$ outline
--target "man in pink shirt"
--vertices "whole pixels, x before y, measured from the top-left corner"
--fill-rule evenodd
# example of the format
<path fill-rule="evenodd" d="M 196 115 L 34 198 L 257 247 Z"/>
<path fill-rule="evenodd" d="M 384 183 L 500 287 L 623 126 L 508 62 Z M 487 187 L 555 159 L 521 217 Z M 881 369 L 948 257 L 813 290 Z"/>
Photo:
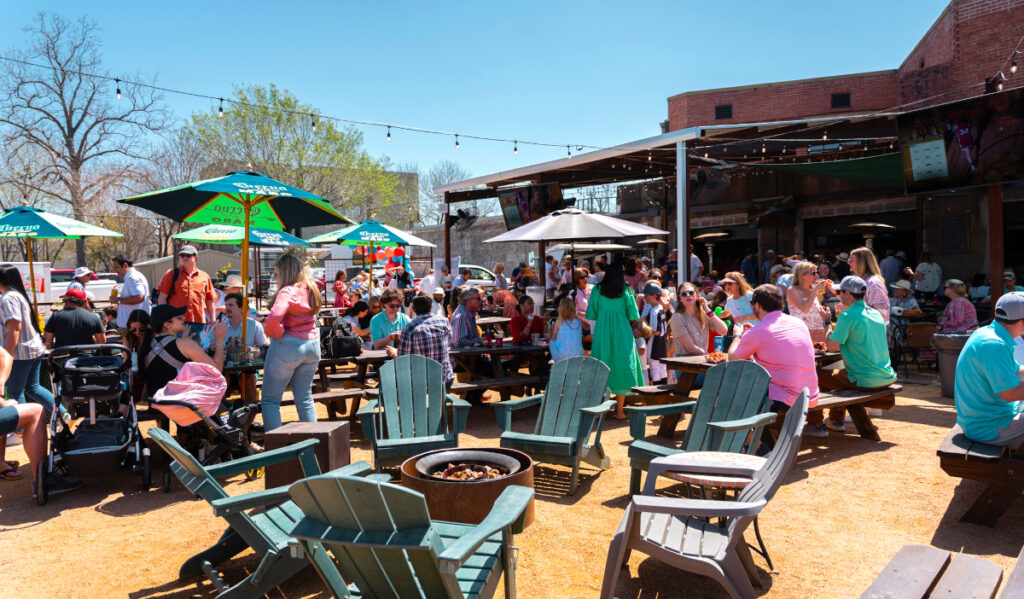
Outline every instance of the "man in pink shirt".
<path fill-rule="evenodd" d="M 799 319 L 782 313 L 783 298 L 781 290 L 776 285 L 766 284 L 758 287 L 752 293 L 751 304 L 759 323 L 752 327 L 745 325 L 740 334 L 736 336 L 728 352 L 728 360 L 751 359 L 766 369 L 770 375 L 769 396 L 773 401 L 773 409 L 788 409 L 803 388 L 808 388 L 811 408 L 816 405 L 819 392 L 813 345 L 808 327 Z M 810 414 L 803 434 L 816 437 L 827 437 L 827 431 L 823 422 L 823 413 L 818 411 Z"/>

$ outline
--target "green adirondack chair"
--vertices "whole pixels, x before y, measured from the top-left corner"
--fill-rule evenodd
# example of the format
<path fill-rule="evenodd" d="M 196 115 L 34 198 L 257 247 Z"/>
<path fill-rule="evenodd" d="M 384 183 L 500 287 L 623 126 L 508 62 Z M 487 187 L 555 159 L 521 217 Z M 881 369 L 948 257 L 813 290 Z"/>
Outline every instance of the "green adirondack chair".
<path fill-rule="evenodd" d="M 379 368 L 380 398 L 369 402 L 356 412 L 365 435 L 371 442 L 375 467 L 400 465 L 406 458 L 432 450 L 458 447 L 458 434 L 465 429 L 470 403 L 453 395 L 446 394 L 441 364 L 421 355 L 404 355 L 388 361 Z"/>
<path fill-rule="evenodd" d="M 602 361 L 589 357 L 575 357 L 554 363 L 544 393 L 495 405 L 498 425 L 501 430 L 500 447 L 523 451 L 538 461 L 572 466 L 569 495 L 574 494 L 577 488 L 579 465 L 582 460 L 602 470 L 609 466 L 610 462 L 600 442 L 601 426 L 605 415 L 616 403 L 609 398 L 607 387 L 609 368 Z M 533 434 L 511 432 L 512 411 L 538 404 L 540 410 Z M 596 427 L 594 444 L 586 444 Z"/>
<path fill-rule="evenodd" d="M 501 576 L 505 574 L 504 597 L 515 599 L 513 534 L 522 528 L 526 508 L 534 493 L 533 489 L 512 485 L 503 491 L 484 520 L 476 525 L 431 520 L 423 494 L 394 485 L 363 478 L 318 476 L 294 483 L 289 490 L 293 502 L 305 515 L 293 529 L 296 551 L 310 556 L 318 573 L 336 597 L 413 598 L 484 598 L 493 596 Z M 325 552 L 324 547 L 333 554 L 340 567 L 354 582 L 349 587 Z"/>
<path fill-rule="evenodd" d="M 630 433 L 633 438 L 627 452 L 631 465 L 630 493 L 634 495 L 640 492 L 642 473 L 653 459 L 683 452 L 697 451 L 752 452 L 756 450 L 763 427 L 775 421 L 776 415 L 769 410 L 771 402 L 767 394 L 770 376 L 764 368 L 752 361 L 738 360 L 716 365 L 707 371 L 698 400 L 658 406 L 624 408 L 629 416 Z M 645 441 L 646 418 L 686 412 L 693 414 L 678 449 Z M 745 447 L 749 435 L 752 430 L 754 441 Z"/>
<path fill-rule="evenodd" d="M 166 431 L 153 426 L 149 431 L 150 437 L 174 460 L 169 467 L 188 490 L 212 504 L 215 515 L 225 518 L 229 526 L 214 545 L 189 559 L 180 567 L 179 578 L 185 580 L 207 573 L 218 592 L 217 598 L 262 596 L 307 566 L 309 562 L 303 558 L 295 559 L 288 549 L 289 527 L 301 518 L 301 511 L 288 498 L 288 488 L 283 487 L 231 497 L 216 479 L 241 473 L 247 470 L 298 458 L 306 475 L 317 475 L 321 473 L 313 450 L 318 440 L 312 439 L 281 448 L 211 466 L 203 466 Z M 249 576 L 229 588 L 215 568 L 250 547 L 260 556 L 260 564 Z M 367 462 L 358 462 L 333 471 L 328 476 L 365 474 L 372 470 Z M 256 513 L 246 513 L 252 508 L 274 506 Z M 313 553 L 315 560 L 323 561 L 325 553 L 321 550 L 319 555 Z"/>

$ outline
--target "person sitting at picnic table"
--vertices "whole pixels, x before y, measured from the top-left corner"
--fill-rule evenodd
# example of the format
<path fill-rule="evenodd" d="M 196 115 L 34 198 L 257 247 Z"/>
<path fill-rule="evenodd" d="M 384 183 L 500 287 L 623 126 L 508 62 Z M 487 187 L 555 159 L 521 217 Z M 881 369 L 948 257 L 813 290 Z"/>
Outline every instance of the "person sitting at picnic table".
<path fill-rule="evenodd" d="M 51 349 L 75 345 L 106 344 L 106 336 L 100 317 L 87 309 L 87 299 L 84 291 L 78 288 L 69 288 L 63 297 L 64 309 L 53 313 L 45 324 L 43 340 L 47 348 Z"/>
<path fill-rule="evenodd" d="M 864 300 L 868 287 L 864 280 L 855 275 L 849 275 L 841 281 L 838 295 L 843 307 L 828 340 L 838 344 L 843 357 L 844 369 L 819 371 L 818 378 L 821 389 L 828 391 L 847 389 L 877 390 L 887 387 L 896 381 L 896 374 L 891 366 L 887 340 L 887 325 L 879 312 L 866 304 Z M 845 432 L 845 408 L 834 408 L 829 410 L 829 417 L 826 423 L 828 429 L 839 432 Z"/>
<path fill-rule="evenodd" d="M 586 313 L 591 291 L 587 283 L 589 276 L 585 269 L 578 268 L 573 271 L 574 282 L 573 280 L 574 289 L 572 290 L 573 298 L 576 304 L 577 314 L 579 318 L 583 319 L 585 330 L 590 331 L 592 322 L 591 324 L 585 317 Z"/>
<path fill-rule="evenodd" d="M 354 333 L 365 341 L 369 341 L 370 333 L 369 327 L 370 321 L 368 317 L 369 309 L 367 302 L 360 300 L 347 308 L 343 315 L 344 320 L 349 323 Z M 365 343 L 364 347 L 369 347 Z"/>
<path fill-rule="evenodd" d="M 806 325 L 801 319 L 782 313 L 783 295 L 776 285 L 762 284 L 752 292 L 752 303 L 758 321 L 756 325 L 744 323 L 728 350 L 728 360 L 753 360 L 767 370 L 771 377 L 768 393 L 773 402 L 772 410 L 787 410 L 803 389 L 808 388 L 810 407 L 816 406 L 819 393 L 819 383 L 815 368 L 814 347 Z M 819 411 L 810 413 L 803 434 L 815 437 L 827 437 L 827 432 L 823 422 L 823 414 Z"/>
<path fill-rule="evenodd" d="M 533 333 L 543 336 L 544 330 L 544 319 L 534 314 L 535 304 L 534 300 L 528 295 L 524 295 L 519 298 L 517 308 L 509 324 L 513 343 L 518 343 L 522 344 L 531 342 Z"/>
<path fill-rule="evenodd" d="M 755 325 L 757 320 L 751 304 L 752 289 L 741 273 L 734 271 L 727 273 L 720 283 L 729 296 L 726 302 L 725 308 L 732 316 L 733 321 L 740 324 L 747 322 Z"/>
<path fill-rule="evenodd" d="M 633 395 L 632 387 L 643 385 L 643 373 L 630 322 L 640 318 L 635 295 L 625 284 L 623 266 L 619 261 L 609 265 L 602 283 L 595 287 L 587 306 L 585 317 L 594 322 L 594 331 L 591 349 L 591 356 L 603 362 L 611 368 L 607 387 L 616 397 L 616 419 L 623 420 L 627 418 L 623 410 L 625 397 Z"/>
<path fill-rule="evenodd" d="M 550 344 L 550 352 L 554 362 L 578 356 L 584 356 L 582 322 L 577 316 L 575 310 L 575 304 L 572 299 L 565 297 L 558 304 L 558 316 L 554 326 Z"/>
<path fill-rule="evenodd" d="M 817 269 L 813 263 L 805 261 L 797 263 L 794 269 L 794 283 L 786 291 L 787 304 L 789 308 L 789 314 L 803 321 L 809 331 L 813 342 L 824 342 L 826 334 L 826 325 L 831 322 L 831 314 L 828 308 L 823 307 L 819 300 L 831 286 L 831 281 L 827 279 L 819 279 Z"/>
<path fill-rule="evenodd" d="M 459 304 L 450 320 L 452 347 L 474 347 L 482 344 L 476 320 L 476 315 L 479 311 L 482 302 L 480 290 L 472 287 L 467 287 L 459 293 Z M 490 358 L 484 356 L 477 356 L 473 364 L 475 374 L 488 378 L 495 376 L 491 359 L 499 359 L 497 355 Z M 467 393 L 466 400 L 478 404 L 482 399 L 484 390 L 474 390 Z"/>
<path fill-rule="evenodd" d="M 900 280 L 891 285 L 893 292 L 890 302 L 890 323 L 889 330 L 890 340 L 894 343 L 904 343 L 905 327 L 909 322 L 909 317 L 921 316 L 922 312 L 911 288 L 910 282 L 906 280 Z"/>
<path fill-rule="evenodd" d="M 346 280 L 347 276 L 344 270 L 336 270 L 333 286 L 334 298 L 333 306 L 337 308 L 349 308 L 348 287 Z"/>
<path fill-rule="evenodd" d="M 394 346 L 399 336 L 400 331 L 410 322 L 410 318 L 402 312 L 403 295 L 401 291 L 390 287 L 381 294 L 380 302 L 385 311 L 374 316 L 370 322 L 370 336 L 373 349 L 381 349 L 387 346 Z"/>
<path fill-rule="evenodd" d="M 150 327 L 145 333 L 139 348 L 139 364 L 140 376 L 145 382 L 144 397 L 150 397 L 176 377 L 186 362 L 199 362 L 213 366 L 219 371 L 223 370 L 224 358 L 224 347 L 223 340 L 227 330 L 227 323 L 219 322 L 212 327 L 215 343 L 215 352 L 212 358 L 203 350 L 199 343 L 189 337 L 179 337 L 186 329 L 184 317 L 187 311 L 186 307 L 175 307 L 168 304 L 159 304 L 152 308 L 150 315 Z"/>
<path fill-rule="evenodd" d="M 966 436 L 974 441 L 1009 447 L 1020 447 L 1024 442 L 1024 401 L 1024 369 L 1014 356 L 1016 341 L 1024 332 L 1024 293 L 1010 292 L 1000 297 L 996 304 L 993 323 L 975 330 L 962 349 L 956 365 L 954 396 L 957 415 L 956 421 Z"/>
<path fill-rule="evenodd" d="M 226 346 L 230 338 L 241 339 L 242 323 L 242 311 L 241 306 L 243 299 L 241 293 L 231 293 L 226 296 L 224 318 L 227 322 L 227 330 L 222 343 Z M 257 376 L 253 371 L 233 375 L 228 381 L 228 387 L 232 388 L 237 385 L 241 389 L 244 385 L 244 396 L 247 402 L 253 402 L 257 400 Z M 262 323 L 249 316 L 246 329 L 245 347 L 266 348 L 270 342 L 266 335 Z M 202 345 L 205 350 L 214 346 L 215 340 L 212 326 L 204 335 Z"/>
<path fill-rule="evenodd" d="M 451 327 L 448 321 L 442 316 L 435 314 L 431 311 L 432 299 L 424 295 L 420 295 L 412 299 L 412 308 L 415 316 L 401 332 L 397 348 L 389 346 L 385 348 L 387 355 L 392 358 L 399 355 L 421 355 L 440 363 L 446 388 L 455 380 L 450 358 Z"/>
<path fill-rule="evenodd" d="M 684 282 L 677 288 L 677 309 L 669 321 L 674 347 L 674 356 L 705 355 L 709 346 L 709 337 L 712 330 L 721 337 L 727 334 L 728 327 L 710 308 L 708 302 L 698 291 L 692 282 Z M 698 388 L 703 380 L 703 374 L 699 374 L 693 388 Z"/>
<path fill-rule="evenodd" d="M 963 332 L 972 331 L 977 328 L 979 324 L 975 306 L 968 300 L 966 285 L 959 279 L 950 279 L 945 283 L 944 294 L 951 300 L 946 306 L 938 324 L 937 331 L 946 333 L 951 332 Z"/>
<path fill-rule="evenodd" d="M 646 276 L 646 272 L 640 258 L 636 259 L 627 259 L 624 263 L 624 279 L 627 285 L 634 291 L 638 291 L 642 288 L 642 284 Z"/>
<path fill-rule="evenodd" d="M 118 311 L 116 306 L 108 306 L 102 309 L 102 323 L 105 333 L 118 334 L 117 319 Z"/>
<path fill-rule="evenodd" d="M 698 291 L 700 296 L 709 302 L 713 300 L 714 296 L 722 289 L 712 277 L 705 277 L 701 283 L 701 287 Z"/>
<path fill-rule="evenodd" d="M 437 287 L 433 289 L 431 301 L 431 313 L 441 317 L 447 319 L 444 303 L 444 297 L 445 293 L 443 287 Z M 424 289 L 424 294 L 427 292 Z"/>
<path fill-rule="evenodd" d="M 468 285 L 460 285 L 460 286 L 452 288 L 449 294 L 449 299 L 447 307 L 447 311 L 449 320 L 453 317 L 460 304 L 460 300 L 462 292 L 470 288 Z M 514 309 L 516 304 L 513 300 L 512 304 Z"/>

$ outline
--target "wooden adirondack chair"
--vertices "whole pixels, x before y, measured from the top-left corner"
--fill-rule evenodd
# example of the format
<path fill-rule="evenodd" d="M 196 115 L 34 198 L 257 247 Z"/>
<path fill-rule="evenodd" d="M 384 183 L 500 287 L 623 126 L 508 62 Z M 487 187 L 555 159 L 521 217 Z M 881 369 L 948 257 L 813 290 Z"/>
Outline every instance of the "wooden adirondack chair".
<path fill-rule="evenodd" d="M 569 494 L 575 493 L 580 462 L 584 461 L 602 470 L 609 466 L 610 462 L 600 442 L 601 428 L 604 416 L 615 404 L 608 397 L 607 382 L 610 370 L 602 361 L 588 357 L 575 357 L 554 363 L 544 393 L 495 405 L 498 424 L 502 431 L 499 446 L 523 451 L 536 460 L 573 466 Z M 534 432 L 530 434 L 510 431 L 512 411 L 537 404 L 541 406 Z M 587 441 L 596 427 L 594 443 L 587 446 Z"/>
<path fill-rule="evenodd" d="M 512 485 L 503 491 L 484 520 L 476 525 L 431 520 L 423 494 L 402 487 L 362 478 L 319 476 L 294 483 L 289 489 L 292 501 L 305 514 L 293 530 L 296 551 L 310 556 L 316 570 L 336 597 L 417 598 L 484 598 L 493 596 L 501 576 L 505 574 L 504 597 L 515 599 L 513 532 L 521 531 L 526 508 L 534 493 L 533 489 Z M 343 571 L 354 581 L 349 587 L 326 554 L 324 547 L 332 553 Z"/>
<path fill-rule="evenodd" d="M 187 489 L 213 505 L 215 515 L 223 517 L 230 525 L 214 545 L 187 560 L 179 570 L 179 578 L 184 580 L 207 573 L 217 590 L 219 598 L 262 596 L 307 566 L 307 560 L 293 558 L 288 550 L 289 527 L 301 517 L 301 512 L 288 500 L 288 489 L 284 487 L 230 497 L 216 478 L 235 475 L 256 468 L 298 458 L 306 475 L 319 475 L 320 471 L 314 451 L 317 440 L 312 439 L 281 448 L 211 466 L 203 466 L 164 430 L 154 427 L 149 430 L 149 435 L 174 460 L 169 466 Z M 260 556 L 260 564 L 250 575 L 229 588 L 214 568 L 250 547 Z M 327 476 L 366 474 L 372 470 L 367 462 L 358 462 L 334 471 Z M 250 515 L 245 510 L 267 506 L 275 506 Z M 315 558 L 322 561 L 325 554 L 322 550 Z"/>
<path fill-rule="evenodd" d="M 625 565 L 632 550 L 638 550 L 675 567 L 714 578 L 735 598 L 754 599 L 753 583 L 760 585 L 758 574 L 743 533 L 782 484 L 795 462 L 808 409 L 808 391 L 804 389 L 787 413 L 777 444 L 762 467 L 753 473 L 740 473 L 723 470 L 724 475 L 751 474 L 752 482 L 741 491 L 735 501 L 654 497 L 657 477 L 667 472 L 686 470 L 686 454 L 659 458 L 651 462 L 643 494 L 633 496 L 610 544 L 600 598 L 610 599 L 613 595 L 621 568 Z M 708 521 L 715 518 L 728 518 L 723 528 Z"/>
<path fill-rule="evenodd" d="M 744 449 L 749 454 L 756 450 L 762 427 L 775 421 L 776 415 L 769 411 L 771 401 L 767 394 L 770 376 L 764 368 L 752 361 L 738 360 L 716 365 L 707 371 L 702 389 L 697 400 L 659 406 L 629 407 L 625 409 L 629 416 L 630 433 L 634 440 L 628 448 L 631 469 L 630 494 L 640 493 L 642 472 L 653 459 L 681 452 L 708 451 L 743 452 L 748 436 L 754 440 Z M 678 413 L 693 413 L 679 448 L 668 447 L 645 440 L 646 417 Z"/>
<path fill-rule="evenodd" d="M 359 409 L 357 413 L 365 435 L 371 442 L 375 467 L 400 465 L 406 458 L 431 450 L 458 447 L 458 434 L 465 428 L 470 404 L 454 395 L 446 394 L 441 364 L 421 355 L 404 355 L 387 362 L 379 368 L 380 397 Z"/>

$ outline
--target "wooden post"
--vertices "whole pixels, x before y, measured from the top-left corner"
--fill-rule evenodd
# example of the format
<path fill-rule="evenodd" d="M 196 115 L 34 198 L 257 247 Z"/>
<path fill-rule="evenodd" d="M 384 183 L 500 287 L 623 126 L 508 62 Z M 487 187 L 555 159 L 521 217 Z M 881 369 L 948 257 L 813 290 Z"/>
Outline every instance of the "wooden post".
<path fill-rule="evenodd" d="M 537 270 L 540 278 L 540 284 L 545 290 L 545 301 L 547 297 L 546 291 L 547 287 L 547 265 L 545 251 L 546 253 L 546 245 L 544 241 L 540 241 L 538 244 L 538 253 L 540 262 Z M 541 305 L 536 307 L 538 313 L 543 314 L 542 310 L 544 301 Z"/>
<path fill-rule="evenodd" d="M 451 270 L 451 226 L 450 215 L 449 192 L 444 192 L 444 200 L 446 211 L 444 215 L 444 236 L 445 258 L 445 265 Z"/>
<path fill-rule="evenodd" d="M 1003 223 L 1002 188 L 1000 184 L 988 185 L 988 219 L 990 278 L 991 282 L 990 291 L 993 312 L 996 303 L 1003 292 L 1004 246 Z"/>
<path fill-rule="evenodd" d="M 30 275 L 30 283 L 32 291 L 33 308 L 35 312 L 35 317 L 38 318 L 39 311 L 38 310 L 38 303 L 36 293 L 36 287 L 34 275 L 34 270 L 32 248 L 32 238 L 26 238 L 27 252 L 27 257 Z"/>
<path fill-rule="evenodd" d="M 244 227 L 242 243 L 241 268 L 241 274 L 243 282 L 242 293 L 242 303 L 240 307 L 242 312 L 241 344 L 244 349 L 245 360 L 248 360 L 248 347 L 246 342 L 247 322 L 249 317 L 248 300 L 248 292 L 249 242 L 251 207 L 251 198 L 244 196 Z M 245 382 L 240 380 L 239 389 L 241 399 L 243 403 L 246 401 Z"/>

